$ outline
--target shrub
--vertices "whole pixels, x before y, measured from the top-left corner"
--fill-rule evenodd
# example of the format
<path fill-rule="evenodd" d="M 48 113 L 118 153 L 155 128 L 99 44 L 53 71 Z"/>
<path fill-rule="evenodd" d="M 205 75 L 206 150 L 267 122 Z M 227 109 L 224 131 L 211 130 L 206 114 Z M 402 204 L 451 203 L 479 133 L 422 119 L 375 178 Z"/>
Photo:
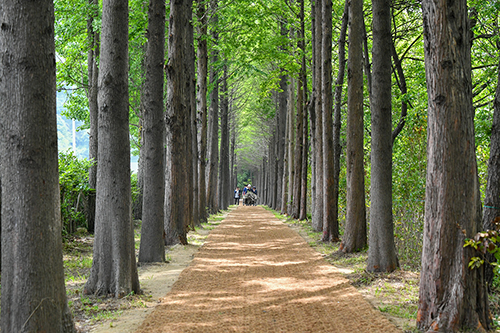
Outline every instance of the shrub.
<path fill-rule="evenodd" d="M 72 151 L 59 152 L 59 180 L 61 203 L 61 216 L 63 223 L 63 236 L 67 236 L 76 232 L 78 228 L 88 228 L 86 214 L 88 198 L 89 194 L 96 190 L 89 188 L 88 175 L 88 171 L 93 162 L 86 159 L 76 157 Z"/>

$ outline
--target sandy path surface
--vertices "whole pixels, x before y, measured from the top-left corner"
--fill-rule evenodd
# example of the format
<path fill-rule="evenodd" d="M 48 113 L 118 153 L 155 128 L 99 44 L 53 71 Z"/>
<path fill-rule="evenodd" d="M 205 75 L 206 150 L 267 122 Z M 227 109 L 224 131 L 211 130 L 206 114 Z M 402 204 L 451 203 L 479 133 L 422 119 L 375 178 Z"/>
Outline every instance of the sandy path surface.
<path fill-rule="evenodd" d="M 350 332 L 402 332 L 371 306 L 334 266 L 329 264 L 301 238 L 298 234 L 261 207 L 241 206 L 231 212 L 209 236 L 206 242 L 195 255 L 191 265 L 182 272 L 170 291 L 147 317 L 137 332 L 143 333 L 162 332 Z"/>

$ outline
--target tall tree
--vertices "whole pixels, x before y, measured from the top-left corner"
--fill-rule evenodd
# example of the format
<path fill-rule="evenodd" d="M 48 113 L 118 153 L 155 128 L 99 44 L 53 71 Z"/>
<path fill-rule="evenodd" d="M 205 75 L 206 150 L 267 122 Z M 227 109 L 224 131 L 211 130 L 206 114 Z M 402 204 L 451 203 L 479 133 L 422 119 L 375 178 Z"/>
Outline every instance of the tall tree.
<path fill-rule="evenodd" d="M 348 67 L 348 102 L 346 164 L 347 198 L 346 216 L 344 237 L 341 244 L 341 249 L 345 252 L 350 252 L 359 251 L 367 245 L 366 224 L 365 192 L 363 159 L 364 155 L 363 146 L 363 65 L 362 47 L 363 37 L 363 0 L 352 0 L 349 12 L 350 22 L 349 28 Z"/>
<path fill-rule="evenodd" d="M 313 150 L 315 162 L 315 184 L 314 202 L 312 218 L 312 225 L 315 231 L 323 231 L 324 214 L 323 209 L 324 194 L 323 173 L 323 123 L 322 106 L 323 100 L 321 92 L 322 82 L 322 42 L 323 38 L 322 21 L 322 0 L 319 0 L 315 2 L 315 35 L 314 40 L 315 44 L 313 47 L 314 52 L 313 79 L 313 92 L 314 96 L 313 100 L 314 104 L 313 106 L 315 114 L 314 150 Z"/>
<path fill-rule="evenodd" d="M 294 152 L 295 142 L 295 134 L 294 107 L 295 103 L 292 102 L 295 98 L 294 94 L 295 90 L 295 80 L 291 76 L 289 87 L 289 98 L 290 103 L 288 103 L 288 141 L 288 178 L 286 203 L 286 210 L 285 214 L 292 215 L 293 204 L 294 186 L 294 182 L 295 156 Z"/>
<path fill-rule="evenodd" d="M 483 211 L 482 228 L 484 230 L 494 230 L 495 228 L 494 222 L 500 215 L 500 130 L 500 62 L 498 68 L 497 84 L 494 102 L 494 111 L 490 142 L 490 157 L 488 163 L 488 172 L 487 185 L 485 191 L 484 207 Z M 486 268 L 486 279 L 490 287 L 493 279 L 493 268 L 489 264 Z M 495 256 L 487 254 L 490 262 L 495 260 Z M 499 47 L 500 46 L 500 42 L 497 42 Z"/>
<path fill-rule="evenodd" d="M 200 225 L 198 201 L 198 165 L 197 122 L 196 99 L 197 95 L 196 88 L 196 55 L 194 45 L 194 35 L 193 12 L 192 3 L 191 5 L 188 20 L 189 23 L 186 27 L 186 32 L 187 36 L 185 41 L 186 45 L 185 55 L 183 59 L 185 66 L 185 75 L 188 79 L 186 83 L 187 84 L 190 113 L 190 120 L 188 123 L 190 134 L 189 140 L 191 148 L 187 157 L 189 165 L 190 181 L 190 193 L 189 191 L 191 205 L 190 210 L 191 213 L 189 217 L 190 226 L 193 231 L 195 227 Z"/>
<path fill-rule="evenodd" d="M 307 192 L 308 182 L 308 154 L 309 150 L 308 137 L 308 108 L 307 103 L 304 107 L 303 117 L 302 154 L 302 166 L 301 173 L 302 171 L 301 183 L 300 210 L 298 220 L 307 220 L 307 206 L 308 196 Z M 304 87 L 303 92 L 304 96 L 304 100 L 307 100 L 307 81 L 304 76 L 303 83 L 304 81 Z M 304 57 L 302 63 L 304 69 Z M 305 71 L 302 72 L 305 73 Z"/>
<path fill-rule="evenodd" d="M 199 183 L 198 189 L 199 211 L 200 221 L 203 222 L 207 220 L 207 188 L 206 184 L 207 148 L 207 77 L 208 69 L 207 32 L 207 20 L 206 5 L 204 0 L 198 0 L 197 7 L 197 15 L 199 24 L 197 25 L 198 33 L 197 64 L 197 108 L 199 115 L 200 122 L 199 155 L 199 167 L 198 169 L 199 175 L 198 179 Z"/>
<path fill-rule="evenodd" d="M 165 196 L 169 203 L 165 218 L 166 237 L 165 241 L 167 245 L 178 243 L 187 244 L 187 228 L 190 224 L 192 213 L 192 184 L 193 178 L 190 172 L 192 164 L 191 127 L 190 129 L 191 113 L 192 84 L 195 78 L 190 76 L 191 71 L 186 60 L 194 61 L 194 56 L 190 53 L 195 51 L 189 45 L 192 38 L 192 29 L 186 28 L 191 25 L 192 9 L 192 1 L 183 0 L 181 1 L 171 1 L 170 10 L 168 48 L 168 62 L 166 67 L 167 79 L 167 93 L 166 116 L 168 155 L 168 164 L 167 169 L 169 173 L 168 182 L 169 194 Z"/>
<path fill-rule="evenodd" d="M 334 190 L 333 194 L 334 198 L 332 202 L 334 223 L 338 227 L 338 222 L 339 192 L 341 147 L 340 141 L 341 123 L 341 114 L 342 92 L 344 83 L 346 59 L 345 56 L 345 48 L 349 11 L 349 0 L 345 0 L 344 10 L 342 18 L 342 23 L 339 36 L 338 47 L 339 47 L 338 54 L 339 72 L 338 70 L 334 93 L 334 101 L 333 132 L 334 165 L 333 178 L 334 176 Z"/>
<path fill-rule="evenodd" d="M 164 79 L 163 70 L 165 50 L 165 0 L 150 0 L 148 12 L 148 27 L 147 34 L 148 40 L 146 54 L 146 77 L 144 85 L 143 106 L 143 132 L 142 159 L 144 176 L 143 181 L 143 202 L 141 236 L 139 262 L 165 262 L 165 255 L 163 233 L 164 222 L 165 172 L 164 139 L 165 130 L 163 106 L 163 83 Z"/>
<path fill-rule="evenodd" d="M 220 141 L 219 180 L 219 208 L 223 210 L 227 209 L 229 205 L 231 197 L 230 179 L 229 156 L 229 107 L 227 75 L 228 75 L 227 61 L 224 61 L 223 70 L 223 76 L 221 81 L 220 118 L 221 122 L 220 131 L 221 137 Z"/>
<path fill-rule="evenodd" d="M 373 71 L 373 80 L 378 83 L 372 87 L 371 120 L 372 135 L 371 148 L 371 188 L 370 231 L 367 270 L 372 271 L 391 272 L 399 266 L 394 241 L 392 206 L 392 142 L 391 95 L 391 50 L 392 46 L 391 29 L 391 15 L 390 0 L 372 0 L 373 16 L 373 45 L 372 49 Z"/>
<path fill-rule="evenodd" d="M 283 71 L 280 76 L 278 98 L 277 123 L 277 161 L 276 184 L 276 202 L 275 209 L 280 211 L 283 204 L 282 200 L 283 178 L 285 163 L 284 164 L 285 155 L 286 139 L 285 141 L 286 134 L 287 94 L 288 86 L 287 82 L 288 78 Z M 282 36 L 287 36 L 287 30 L 283 22 L 281 25 L 281 32 Z"/>
<path fill-rule="evenodd" d="M 473 249 L 463 247 L 466 235 L 474 235 L 481 226 L 481 209 L 475 150 L 474 125 L 474 110 L 472 104 L 471 60 L 470 45 L 470 32 L 467 14 L 467 1 L 426 0 L 422 2 L 424 33 L 425 64 L 428 96 L 428 128 L 427 169 L 424 232 L 417 326 L 421 330 L 453 332 L 464 329 L 475 330 L 479 328 L 490 329 L 490 320 L 488 307 L 487 286 L 484 280 L 484 267 L 471 270 L 468 265 Z"/>
<path fill-rule="evenodd" d="M 300 203 L 302 184 L 301 180 L 302 174 L 302 156 L 303 148 L 302 150 L 303 140 L 303 122 L 304 118 L 303 113 L 304 107 L 303 96 L 303 85 L 302 74 L 297 81 L 297 94 L 296 123 L 295 121 L 296 134 L 294 169 L 294 184 L 293 191 L 292 214 L 291 214 L 293 218 L 298 218 L 300 213 Z M 299 48 L 301 48 L 304 39 L 299 38 Z"/>
<path fill-rule="evenodd" d="M 94 21 L 98 14 L 98 0 L 89 0 L 89 4 L 93 9 L 87 20 L 87 32 L 89 47 L 87 57 L 88 83 L 87 95 L 89 106 L 89 120 L 90 124 L 89 135 L 89 159 L 95 161 L 89 170 L 89 185 L 91 189 L 96 189 L 97 173 L 98 122 L 98 66 L 97 64 L 99 56 L 99 34 L 94 28 Z M 90 193 L 88 201 L 88 208 L 87 219 L 88 231 L 93 233 L 95 226 L 95 193 Z"/>
<path fill-rule="evenodd" d="M 2 231 L 2 263 L 1 332 L 75 332 L 66 298 L 62 254 L 61 224 L 58 172 L 56 109 L 56 78 L 54 32 L 54 8 L 53 1 L 44 0 L 33 3 L 23 3 L 7 0 L 0 5 L 0 56 L 3 60 L 0 69 L 0 128 L 2 132 L 0 144 L 0 177 L 2 181 L 1 201 Z"/>
<path fill-rule="evenodd" d="M 323 100 L 322 107 L 323 120 L 322 124 L 323 128 L 323 194 L 324 201 L 323 210 L 323 231 L 322 242 L 339 241 L 339 232 L 335 209 L 336 207 L 334 193 L 335 188 L 334 165 L 333 126 L 333 120 L 332 116 L 333 106 L 332 79 L 332 0 L 323 0 L 322 7 L 322 29 L 323 33 L 322 50 L 322 86 L 321 88 Z"/>
<path fill-rule="evenodd" d="M 116 297 L 123 297 L 131 292 L 140 293 L 135 254 L 133 221 L 131 215 L 130 151 L 129 134 L 128 64 L 128 2 L 124 0 L 105 0 L 103 4 L 102 35 L 100 57 L 98 102 L 99 108 L 98 130 L 99 134 L 98 153 L 96 212 L 96 225 L 93 260 L 90 276 L 84 288 L 86 294 L 106 295 L 112 294 Z"/>
<path fill-rule="evenodd" d="M 212 29 L 211 34 L 212 42 L 214 45 L 211 52 L 210 59 L 211 65 L 209 75 L 209 86 L 211 87 L 210 96 L 210 104 L 208 118 L 208 160 L 207 200 L 209 213 L 215 213 L 219 210 L 217 198 L 217 188 L 219 151 L 218 147 L 219 117 L 219 83 L 217 66 L 219 59 L 218 43 L 219 35 L 217 24 L 218 24 L 218 0 L 211 0 L 210 5 Z"/>

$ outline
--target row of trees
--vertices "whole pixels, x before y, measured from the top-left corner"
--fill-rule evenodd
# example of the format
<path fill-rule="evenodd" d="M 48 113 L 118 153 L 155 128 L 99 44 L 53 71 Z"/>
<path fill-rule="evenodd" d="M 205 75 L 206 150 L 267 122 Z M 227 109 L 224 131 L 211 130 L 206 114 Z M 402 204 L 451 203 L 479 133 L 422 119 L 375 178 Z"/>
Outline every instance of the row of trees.
<path fill-rule="evenodd" d="M 468 20 L 466 0 L 447 5 L 450 11 L 443 9 L 441 0 L 423 1 L 421 13 L 413 1 L 393 3 L 383 0 L 372 0 L 371 15 L 363 13 L 363 0 L 304 2 L 275 1 L 263 4 L 244 0 L 237 3 L 181 0 L 169 3 L 153 0 L 145 7 L 140 1 L 104 0 L 101 7 L 97 0 L 79 3 L 56 1 L 56 17 L 52 0 L 35 7 L 6 1 L 1 10 L 0 50 L 4 64 L 0 76 L 2 143 L 2 308 L 2 331 L 42 330 L 73 331 L 64 293 L 55 134 L 56 54 L 60 87 L 76 89 L 68 106 L 72 116 L 87 120 L 90 131 L 90 157 L 97 161 L 88 178 L 96 192 L 94 225 L 90 208 L 89 230 L 95 229 L 94 261 L 84 292 L 119 297 L 140 290 L 133 241 L 130 189 L 130 146 L 140 147 L 140 178 L 143 221 L 139 261 L 164 261 L 164 244 L 187 243 L 187 230 L 205 219 L 208 214 L 228 207 L 238 170 L 251 170 L 251 180 L 258 185 L 263 203 L 302 220 L 310 213 L 314 229 L 323 231 L 323 241 L 342 240 L 341 247 L 346 252 L 361 250 L 367 245 L 365 154 L 368 139 L 370 146 L 369 176 L 370 226 L 368 271 L 390 271 L 398 267 L 393 230 L 393 176 L 394 141 L 405 125 L 410 98 L 401 59 L 420 55 L 412 48 L 421 38 L 422 13 L 427 87 L 428 96 L 428 158 L 423 261 L 418 326 L 423 329 L 489 328 L 489 320 L 484 270 L 468 270 L 469 249 L 463 249 L 464 237 L 481 229 L 480 197 L 475 148 L 473 99 L 488 95 L 488 86 L 473 85 L 471 74 L 471 23 L 481 21 L 479 14 Z M 497 207 L 493 175 L 485 207 Z M 399 96 L 401 120 L 392 121 L 393 96 Z M 339 224 L 343 196 L 346 203 L 344 225 Z M 168 33 L 165 35 L 165 11 L 169 12 Z M 495 175 L 494 155 L 489 174 Z M 414 129 L 422 125 L 413 119 Z M 347 116 L 346 127 L 340 120 Z"/>

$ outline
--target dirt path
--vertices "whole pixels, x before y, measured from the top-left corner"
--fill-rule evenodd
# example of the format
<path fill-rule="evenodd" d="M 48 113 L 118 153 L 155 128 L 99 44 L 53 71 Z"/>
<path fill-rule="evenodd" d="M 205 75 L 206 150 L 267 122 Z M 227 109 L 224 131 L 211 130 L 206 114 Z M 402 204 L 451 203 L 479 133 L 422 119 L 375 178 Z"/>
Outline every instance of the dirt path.
<path fill-rule="evenodd" d="M 202 248 L 196 253 L 191 265 L 182 272 L 172 289 L 142 324 L 137 332 L 143 333 L 164 332 L 361 332 L 402 332 L 370 305 L 333 266 L 329 264 L 296 233 L 261 207 L 241 206 L 229 214 L 217 229 L 213 230 Z"/>

